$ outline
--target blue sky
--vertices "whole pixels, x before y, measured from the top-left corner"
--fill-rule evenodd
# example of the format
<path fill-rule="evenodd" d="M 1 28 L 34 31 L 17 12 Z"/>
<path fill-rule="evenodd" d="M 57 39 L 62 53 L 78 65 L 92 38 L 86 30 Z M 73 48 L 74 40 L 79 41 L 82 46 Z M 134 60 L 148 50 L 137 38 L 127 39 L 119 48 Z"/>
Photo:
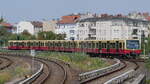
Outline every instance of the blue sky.
<path fill-rule="evenodd" d="M 0 15 L 2 15 L 6 18 L 8 22 L 18 22 L 23 20 L 27 20 L 31 21 L 36 20 L 44 20 L 42 19 L 49 20 L 55 18 L 59 18 L 64 15 L 72 13 L 87 13 L 85 12 L 97 13 L 101 14 L 102 13 L 116 14 L 119 13 L 126 14 L 130 12 L 136 11 L 141 12 L 150 12 L 150 0 L 0 0 Z"/>

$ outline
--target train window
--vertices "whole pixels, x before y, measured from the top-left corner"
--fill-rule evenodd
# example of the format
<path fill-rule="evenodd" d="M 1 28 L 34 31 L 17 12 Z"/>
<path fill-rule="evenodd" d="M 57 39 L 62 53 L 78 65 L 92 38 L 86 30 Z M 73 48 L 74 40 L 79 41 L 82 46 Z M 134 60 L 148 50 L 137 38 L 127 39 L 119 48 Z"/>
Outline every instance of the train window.
<path fill-rule="evenodd" d="M 123 43 L 123 49 L 125 49 L 125 43 Z"/>
<path fill-rule="evenodd" d="M 107 48 L 107 44 L 105 42 L 104 44 L 104 48 Z"/>
<path fill-rule="evenodd" d="M 27 42 L 27 46 L 30 46 L 30 42 Z"/>
<path fill-rule="evenodd" d="M 122 43 L 119 43 L 119 48 L 122 48 Z"/>
<path fill-rule="evenodd" d="M 88 48 L 88 42 L 85 42 L 85 48 Z"/>
<path fill-rule="evenodd" d="M 26 43 L 22 42 L 22 46 L 25 46 L 25 44 Z"/>
<path fill-rule="evenodd" d="M 68 43 L 68 48 L 72 47 L 70 45 L 70 40 Z"/>
<path fill-rule="evenodd" d="M 115 48 L 115 43 L 110 43 L 110 48 Z"/>
<path fill-rule="evenodd" d="M 65 48 L 68 48 L 68 42 L 65 42 Z"/>
<path fill-rule="evenodd" d="M 49 43 L 47 42 L 46 41 L 45 46 L 49 46 Z"/>
<path fill-rule="evenodd" d="M 107 41 L 107 49 L 110 49 L 110 43 L 111 42 Z"/>
<path fill-rule="evenodd" d="M 73 42 L 73 48 L 76 48 L 76 42 Z"/>
<path fill-rule="evenodd" d="M 116 49 L 119 49 L 119 41 L 116 41 Z"/>
<path fill-rule="evenodd" d="M 73 48 L 74 48 L 74 46 L 73 42 L 70 42 L 70 47 Z"/>
<path fill-rule="evenodd" d="M 92 42 L 92 48 L 95 48 L 95 44 L 96 43 Z"/>
<path fill-rule="evenodd" d="M 86 48 L 86 43 L 84 42 L 82 42 L 82 48 Z"/>
<path fill-rule="evenodd" d="M 19 46 L 19 44 L 20 43 L 16 42 L 16 46 Z"/>
<path fill-rule="evenodd" d="M 25 41 L 24 46 L 27 46 L 27 43 Z"/>
<path fill-rule="evenodd" d="M 60 45 L 60 44 L 61 43 L 57 42 L 57 47 L 61 46 Z"/>
<path fill-rule="evenodd" d="M 39 43 L 37 42 L 35 42 L 35 46 L 39 46 Z"/>
<path fill-rule="evenodd" d="M 48 47 L 52 46 L 51 45 L 51 44 L 52 43 L 48 42 Z"/>
<path fill-rule="evenodd" d="M 65 47 L 65 42 L 61 43 L 63 44 L 63 47 Z"/>
<path fill-rule="evenodd" d="M 44 46 L 44 43 L 42 42 L 41 41 L 40 46 Z"/>
<path fill-rule="evenodd" d="M 31 41 L 30 46 L 33 46 L 33 43 Z"/>
<path fill-rule="evenodd" d="M 83 42 L 80 42 L 79 44 L 79 48 L 84 48 Z"/>
<path fill-rule="evenodd" d="M 58 43 L 55 42 L 55 47 L 58 47 Z"/>
<path fill-rule="evenodd" d="M 10 42 L 9 45 L 12 46 L 13 46 L 13 42 Z"/>
<path fill-rule="evenodd" d="M 100 43 L 96 42 L 96 48 L 99 48 L 99 44 Z"/>
<path fill-rule="evenodd" d="M 16 42 L 15 41 L 14 46 L 16 46 Z"/>
<path fill-rule="evenodd" d="M 57 46 L 61 47 L 61 42 L 58 42 L 59 45 Z"/>
<path fill-rule="evenodd" d="M 106 48 L 106 43 L 102 43 L 102 48 Z"/>
<path fill-rule="evenodd" d="M 82 48 L 85 48 L 85 44 L 86 43 L 82 42 Z"/>
<path fill-rule="evenodd" d="M 81 48 L 81 41 L 79 44 L 79 48 Z"/>
<path fill-rule="evenodd" d="M 99 41 L 99 49 L 103 48 L 102 47 L 101 41 Z"/>
<path fill-rule="evenodd" d="M 65 42 L 65 48 L 68 48 L 68 42 Z"/>
<path fill-rule="evenodd" d="M 88 42 L 88 48 L 91 48 L 91 42 Z"/>
<path fill-rule="evenodd" d="M 55 41 L 54 43 L 54 47 L 57 47 L 57 43 Z"/>
<path fill-rule="evenodd" d="M 112 48 L 115 48 L 115 43 L 112 43 Z"/>

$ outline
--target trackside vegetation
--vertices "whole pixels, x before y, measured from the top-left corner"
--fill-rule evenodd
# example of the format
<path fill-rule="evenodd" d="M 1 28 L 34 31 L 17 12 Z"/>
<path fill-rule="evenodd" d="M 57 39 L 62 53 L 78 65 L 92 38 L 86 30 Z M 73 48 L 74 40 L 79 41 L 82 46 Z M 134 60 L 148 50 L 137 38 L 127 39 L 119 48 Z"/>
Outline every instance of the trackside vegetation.
<path fill-rule="evenodd" d="M 92 58 L 88 55 L 84 53 L 71 53 L 57 52 L 51 52 L 41 51 L 43 52 L 38 52 L 37 55 L 37 57 L 41 57 L 50 59 L 53 58 L 61 60 L 71 65 L 72 66 L 79 68 L 79 69 L 87 71 L 101 68 L 108 66 L 109 64 L 105 61 L 97 57 L 93 58 Z"/>
<path fill-rule="evenodd" d="M 29 66 L 28 68 L 28 64 L 24 63 L 20 64 L 22 65 L 14 65 L 11 67 L 7 69 L 0 71 L 0 84 L 4 84 L 12 80 L 13 81 L 15 79 L 19 79 L 19 80 L 24 78 L 26 74 L 27 75 L 31 73 Z"/>
<path fill-rule="evenodd" d="M 83 53 L 72 53 L 58 52 L 42 51 L 36 51 L 36 57 L 40 57 L 48 59 L 46 58 L 50 59 L 53 58 L 61 60 L 69 64 L 73 67 L 77 67 L 77 68 L 82 70 L 85 71 L 93 70 L 109 66 L 110 64 L 100 58 L 96 57 L 91 57 L 87 54 L 82 52 Z M 24 53 L 30 53 L 30 51 L 24 50 L 16 50 L 18 51 L 12 50 L 0 50 L 0 52 L 13 52 L 17 53 L 15 52 Z"/>

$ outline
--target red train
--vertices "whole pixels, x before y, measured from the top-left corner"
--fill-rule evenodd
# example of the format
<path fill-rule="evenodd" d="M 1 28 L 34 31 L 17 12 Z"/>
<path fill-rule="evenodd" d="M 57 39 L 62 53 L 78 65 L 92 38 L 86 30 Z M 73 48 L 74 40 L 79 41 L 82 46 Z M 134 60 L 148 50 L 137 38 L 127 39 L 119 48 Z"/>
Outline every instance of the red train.
<path fill-rule="evenodd" d="M 56 51 L 71 52 L 85 52 L 91 54 L 97 55 L 101 55 L 122 56 L 127 57 L 131 56 L 134 57 L 140 55 L 141 51 L 140 42 L 139 40 L 81 40 L 77 41 L 71 40 L 67 41 L 69 40 L 10 40 L 9 43 L 8 49 L 13 50 L 28 50 L 32 49 L 37 50 Z"/>

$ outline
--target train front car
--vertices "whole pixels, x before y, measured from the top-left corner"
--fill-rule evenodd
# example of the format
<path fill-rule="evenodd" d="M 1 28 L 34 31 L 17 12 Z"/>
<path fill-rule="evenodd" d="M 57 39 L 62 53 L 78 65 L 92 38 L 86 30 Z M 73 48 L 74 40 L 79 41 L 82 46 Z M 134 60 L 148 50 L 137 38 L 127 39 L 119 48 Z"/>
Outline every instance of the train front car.
<path fill-rule="evenodd" d="M 140 55 L 142 51 L 140 45 L 140 41 L 138 40 L 125 40 L 126 44 L 126 47 L 124 51 L 124 54 L 129 57 L 135 58 Z"/>

